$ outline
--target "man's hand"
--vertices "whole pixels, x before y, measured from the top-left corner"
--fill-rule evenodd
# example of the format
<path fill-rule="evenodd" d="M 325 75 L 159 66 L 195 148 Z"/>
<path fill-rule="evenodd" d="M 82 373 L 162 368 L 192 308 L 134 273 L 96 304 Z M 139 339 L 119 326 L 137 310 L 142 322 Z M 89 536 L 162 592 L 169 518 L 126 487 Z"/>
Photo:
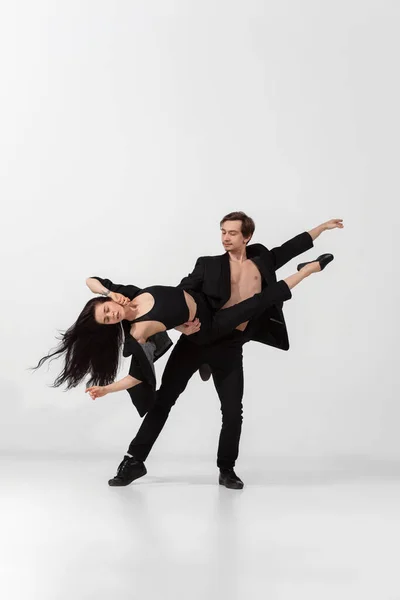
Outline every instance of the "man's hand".
<path fill-rule="evenodd" d="M 108 393 L 106 386 L 94 386 L 87 388 L 84 393 L 89 393 L 93 401 L 94 399 L 104 396 Z"/>
<path fill-rule="evenodd" d="M 344 227 L 343 223 L 343 219 L 332 219 L 322 224 L 325 230 L 328 230 L 336 228 L 342 228 Z"/>
<path fill-rule="evenodd" d="M 331 229 L 338 228 L 342 229 L 344 227 L 343 223 L 343 219 L 332 219 L 320 225 L 309 231 L 308 232 L 310 235 L 313 241 L 324 231 Z"/>
<path fill-rule="evenodd" d="M 119 293 L 113 292 L 111 292 L 108 297 L 112 299 L 115 302 L 123 306 L 125 306 L 129 304 L 131 300 L 127 297 Z"/>
<path fill-rule="evenodd" d="M 197 318 L 192 321 L 189 321 L 175 328 L 175 329 L 179 331 L 185 335 L 191 335 L 198 332 L 201 328 L 201 324 L 198 318 Z"/>

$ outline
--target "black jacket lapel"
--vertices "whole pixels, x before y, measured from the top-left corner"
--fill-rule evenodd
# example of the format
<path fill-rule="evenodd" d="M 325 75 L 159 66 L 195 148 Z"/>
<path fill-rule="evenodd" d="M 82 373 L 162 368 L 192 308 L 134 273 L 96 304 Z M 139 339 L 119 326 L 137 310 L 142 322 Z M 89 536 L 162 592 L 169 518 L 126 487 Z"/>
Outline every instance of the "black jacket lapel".
<path fill-rule="evenodd" d="M 230 265 L 229 254 L 227 251 L 222 257 L 221 269 L 220 288 L 220 294 L 224 304 L 230 298 L 231 294 L 231 278 Z"/>
<path fill-rule="evenodd" d="M 256 265 L 260 272 L 267 285 L 270 285 L 276 282 L 276 278 L 273 272 L 270 271 L 265 264 L 261 257 L 254 256 L 254 257 L 249 256 L 248 258 Z"/>

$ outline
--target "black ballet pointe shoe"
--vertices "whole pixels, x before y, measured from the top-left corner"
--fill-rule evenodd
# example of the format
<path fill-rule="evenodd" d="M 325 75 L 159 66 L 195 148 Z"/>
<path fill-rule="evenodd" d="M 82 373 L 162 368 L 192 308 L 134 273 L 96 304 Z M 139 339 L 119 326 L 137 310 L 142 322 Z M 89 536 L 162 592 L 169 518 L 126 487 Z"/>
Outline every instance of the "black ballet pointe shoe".
<path fill-rule="evenodd" d="M 328 253 L 321 255 L 316 259 L 314 261 L 310 261 L 298 264 L 297 266 L 297 270 L 299 271 L 306 265 L 311 263 L 312 262 L 319 262 L 321 267 L 321 272 L 326 266 L 326 265 L 330 263 L 334 258 L 335 257 L 331 254 Z"/>
<path fill-rule="evenodd" d="M 199 373 L 202 380 L 204 381 L 208 381 L 210 378 L 212 374 L 212 372 L 210 366 L 207 364 L 202 364 L 199 369 Z"/>

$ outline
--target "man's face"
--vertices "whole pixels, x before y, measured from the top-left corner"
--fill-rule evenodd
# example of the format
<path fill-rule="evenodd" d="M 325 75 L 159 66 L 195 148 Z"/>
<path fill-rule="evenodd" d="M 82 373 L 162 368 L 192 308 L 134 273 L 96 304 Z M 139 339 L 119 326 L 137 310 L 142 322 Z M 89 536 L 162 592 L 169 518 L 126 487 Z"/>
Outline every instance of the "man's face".
<path fill-rule="evenodd" d="M 222 224 L 221 229 L 221 239 L 224 247 L 226 251 L 237 251 L 243 249 L 250 238 L 244 238 L 241 229 L 242 223 L 239 219 L 238 221 L 234 220 L 235 221 L 226 221 Z"/>

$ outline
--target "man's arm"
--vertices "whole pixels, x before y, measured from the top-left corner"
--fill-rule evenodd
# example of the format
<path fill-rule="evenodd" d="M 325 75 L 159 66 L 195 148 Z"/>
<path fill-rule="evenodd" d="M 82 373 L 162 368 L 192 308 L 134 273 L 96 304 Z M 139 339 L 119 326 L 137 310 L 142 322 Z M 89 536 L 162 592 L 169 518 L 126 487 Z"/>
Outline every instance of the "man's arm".
<path fill-rule="evenodd" d="M 326 222 L 325 222 L 309 231 L 310 236 L 312 237 L 313 241 L 324 231 L 336 228 L 342 228 L 344 227 L 343 223 L 343 219 L 332 219 Z"/>
<path fill-rule="evenodd" d="M 184 290 L 201 291 L 204 279 L 204 261 L 202 256 L 196 262 L 195 266 L 193 270 L 187 277 L 183 278 L 179 285 L 177 287 Z"/>
<path fill-rule="evenodd" d="M 336 228 L 342 228 L 344 227 L 342 219 L 332 219 L 314 228 L 307 232 L 298 235 L 285 243 L 281 246 L 272 249 L 271 252 L 275 267 L 276 271 L 292 259 L 313 247 L 314 240 L 324 231 Z"/>
<path fill-rule="evenodd" d="M 191 335 L 200 331 L 201 325 L 201 324 L 198 318 L 195 318 L 193 321 L 189 321 L 185 323 L 174 328 L 176 330 L 185 335 Z"/>
<path fill-rule="evenodd" d="M 271 254 L 274 265 L 274 269 L 277 270 L 295 257 L 313 247 L 313 240 L 309 232 L 305 232 L 300 234 L 289 240 L 280 246 L 271 249 Z"/>

